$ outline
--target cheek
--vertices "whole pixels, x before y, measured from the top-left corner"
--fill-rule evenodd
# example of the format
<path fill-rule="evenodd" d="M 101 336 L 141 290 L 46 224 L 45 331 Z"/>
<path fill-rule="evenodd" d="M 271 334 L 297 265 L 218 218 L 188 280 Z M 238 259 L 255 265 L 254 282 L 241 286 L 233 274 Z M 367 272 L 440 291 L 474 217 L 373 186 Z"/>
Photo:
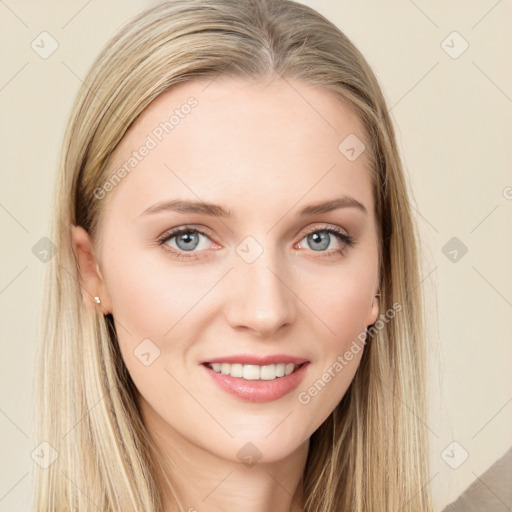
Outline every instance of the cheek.
<path fill-rule="evenodd" d="M 302 298 L 314 313 L 313 323 L 318 324 L 317 335 L 320 363 L 314 368 L 306 388 L 298 398 L 301 404 L 313 404 L 322 421 L 326 418 L 346 393 L 360 364 L 365 348 L 367 322 L 377 278 L 377 252 L 369 250 L 358 253 L 358 257 L 347 259 L 337 267 L 317 274 L 315 279 L 308 279 L 308 285 L 302 284 Z"/>
<path fill-rule="evenodd" d="M 367 320 L 371 307 L 377 277 L 376 270 L 376 263 L 369 257 L 349 262 L 331 270 L 324 270 L 316 273 L 315 277 L 301 282 L 300 292 L 299 296 L 325 328 L 321 329 L 326 333 L 325 340 L 331 339 L 335 345 L 346 343 L 349 338 L 356 336 L 367 328 Z"/>
<path fill-rule="evenodd" d="M 137 256 L 120 259 L 110 266 L 105 276 L 106 283 L 112 300 L 114 318 L 123 326 L 125 331 L 138 336 L 148 336 L 153 335 L 161 337 L 185 314 L 192 304 L 199 299 L 204 286 L 200 285 L 200 280 L 196 279 L 193 273 L 183 271 L 178 265 L 167 262 L 163 259 L 150 258 L 142 252 Z"/>
<path fill-rule="evenodd" d="M 138 257 L 119 259 L 105 276 L 113 306 L 113 313 L 120 351 L 125 365 L 141 396 L 157 410 L 165 414 L 168 408 L 168 404 L 175 403 L 179 387 L 172 376 L 181 365 L 176 362 L 178 353 L 180 362 L 182 357 L 188 351 L 186 331 L 189 311 L 199 300 L 205 291 L 193 274 L 185 273 L 177 266 L 151 260 L 141 253 Z"/>
<path fill-rule="evenodd" d="M 141 252 L 139 256 L 119 258 L 104 271 L 105 279 L 112 303 L 112 310 L 119 344 L 124 361 L 133 378 L 136 382 L 139 375 L 143 380 L 150 378 L 149 368 L 154 369 L 158 367 L 169 347 L 165 346 L 169 339 L 173 339 L 172 350 L 181 350 L 185 348 L 180 346 L 182 337 L 175 335 L 187 325 L 188 313 L 206 291 L 199 280 L 194 278 L 194 274 L 184 272 L 177 266 L 151 260 Z M 145 363 L 152 361 L 151 365 L 146 368 Z"/>
<path fill-rule="evenodd" d="M 318 308 L 319 314 L 329 328 L 332 335 L 338 336 L 354 329 L 362 329 L 366 327 L 365 322 L 371 304 L 370 301 L 371 288 L 362 288 L 351 289 L 345 281 L 337 290 L 330 293 L 328 298 L 324 298 L 318 302 Z"/>
<path fill-rule="evenodd" d="M 318 343 L 317 362 L 311 369 L 310 377 L 297 394 L 297 400 L 302 408 L 302 413 L 310 417 L 314 428 L 318 427 L 331 413 L 346 393 L 352 382 L 360 363 L 365 349 L 366 321 L 371 303 L 371 296 L 374 283 L 368 276 L 373 273 L 367 272 L 363 280 L 355 270 L 346 268 L 347 272 L 339 272 L 327 293 L 320 293 L 320 287 L 316 286 L 314 291 L 310 290 L 310 296 L 306 303 L 315 304 L 315 314 L 322 320 L 316 339 Z"/>

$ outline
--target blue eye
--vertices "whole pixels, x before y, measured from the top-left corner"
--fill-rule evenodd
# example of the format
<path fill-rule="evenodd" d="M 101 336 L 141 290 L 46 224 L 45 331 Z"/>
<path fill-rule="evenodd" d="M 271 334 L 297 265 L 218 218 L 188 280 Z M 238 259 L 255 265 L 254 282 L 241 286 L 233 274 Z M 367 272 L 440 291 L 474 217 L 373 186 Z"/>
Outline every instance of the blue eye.
<path fill-rule="evenodd" d="M 185 260 L 198 258 L 196 253 L 208 248 L 209 244 L 204 239 L 211 241 L 208 235 L 199 229 L 187 226 L 183 226 L 166 233 L 158 239 L 158 243 L 179 259 Z M 337 227 L 328 226 L 330 227 L 316 227 L 308 230 L 300 241 L 305 240 L 312 251 L 322 255 L 318 257 L 330 257 L 338 255 L 343 255 L 346 249 L 354 245 L 354 238 Z M 333 238 L 333 234 L 336 240 L 341 243 L 341 247 L 328 250 Z M 205 242 L 204 247 L 200 248 L 201 242 Z M 174 245 L 169 244 L 169 242 L 174 241 Z"/>
<path fill-rule="evenodd" d="M 320 257 L 329 257 L 344 254 L 346 249 L 354 245 L 355 242 L 353 237 L 347 233 L 336 227 L 328 227 L 322 228 L 314 227 L 316 228 L 309 229 L 302 240 L 307 240 L 309 246 L 315 252 L 325 253 Z M 334 248 L 330 251 L 324 250 L 328 248 L 333 237 L 332 234 L 343 245 L 338 248 Z"/>
<path fill-rule="evenodd" d="M 186 232 L 179 235 L 174 236 L 177 245 L 180 249 L 188 251 L 197 248 L 199 241 L 199 234 L 195 232 Z"/>
<path fill-rule="evenodd" d="M 317 230 L 305 236 L 302 240 L 306 239 L 310 248 L 311 248 L 315 251 L 323 251 L 328 248 L 333 238 L 333 233 L 338 240 L 342 240 L 346 244 L 347 240 L 342 238 L 342 234 L 329 229 L 322 230 Z"/>
<path fill-rule="evenodd" d="M 194 251 L 199 245 L 202 237 L 208 238 L 206 234 L 199 230 L 185 227 L 186 228 L 180 228 L 164 235 L 164 238 L 159 241 L 163 244 L 174 239 L 176 245 L 175 249 L 186 252 Z"/>

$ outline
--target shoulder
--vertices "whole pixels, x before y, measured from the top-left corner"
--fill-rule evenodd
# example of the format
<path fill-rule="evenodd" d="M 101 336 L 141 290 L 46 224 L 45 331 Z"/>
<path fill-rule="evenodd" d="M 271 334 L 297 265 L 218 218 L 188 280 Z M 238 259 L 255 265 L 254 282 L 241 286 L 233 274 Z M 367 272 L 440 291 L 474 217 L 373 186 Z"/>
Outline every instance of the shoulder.
<path fill-rule="evenodd" d="M 448 505 L 442 512 L 499 512 L 512 510 L 512 447 L 506 454 L 499 459 L 488 469 L 481 475 L 453 502 Z"/>

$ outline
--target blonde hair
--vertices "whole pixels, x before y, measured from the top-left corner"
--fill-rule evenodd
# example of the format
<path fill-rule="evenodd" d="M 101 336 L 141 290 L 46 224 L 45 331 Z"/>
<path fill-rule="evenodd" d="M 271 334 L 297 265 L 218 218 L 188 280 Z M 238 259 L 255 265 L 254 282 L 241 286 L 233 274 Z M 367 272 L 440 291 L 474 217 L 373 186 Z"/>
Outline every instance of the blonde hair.
<path fill-rule="evenodd" d="M 81 225 L 95 239 L 99 230 L 102 201 L 96 200 L 94 190 L 107 180 L 108 159 L 130 126 L 153 100 L 176 83 L 221 75 L 248 78 L 283 77 L 322 87 L 332 92 L 355 110 L 365 127 L 379 236 L 381 312 L 399 303 L 401 312 L 366 333 L 366 348 L 350 388 L 327 420 L 313 433 L 304 474 L 304 512 L 351 510 L 355 512 L 430 512 L 432 508 L 429 489 L 428 434 L 423 420 L 427 413 L 425 331 L 422 293 L 419 278 L 419 240 L 411 213 L 411 195 L 404 176 L 393 128 L 378 81 L 363 56 L 338 28 L 313 9 L 289 0 L 172 0 L 150 7 L 127 24 L 110 40 L 93 65 L 78 94 L 67 129 L 55 193 L 51 239 L 58 248 L 45 277 L 45 296 L 35 380 L 36 431 L 38 442 L 47 441 L 59 454 L 51 466 L 37 469 L 34 503 L 36 511 L 162 511 L 162 499 L 156 476 L 159 467 L 152 443 L 135 403 L 135 387 L 120 355 L 112 317 L 99 314 L 84 305 L 93 296 L 80 286 L 80 271 L 71 247 L 70 224 Z"/>

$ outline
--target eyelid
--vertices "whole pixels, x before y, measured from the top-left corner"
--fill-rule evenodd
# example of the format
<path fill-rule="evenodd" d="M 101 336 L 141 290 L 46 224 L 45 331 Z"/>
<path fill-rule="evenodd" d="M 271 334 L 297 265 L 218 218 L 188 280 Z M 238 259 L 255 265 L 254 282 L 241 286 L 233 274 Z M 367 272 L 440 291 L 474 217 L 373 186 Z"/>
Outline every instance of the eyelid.
<path fill-rule="evenodd" d="M 308 228 L 303 232 L 302 237 L 306 236 L 309 234 L 320 231 L 326 231 L 333 230 L 348 237 L 351 237 L 347 230 L 338 226 L 325 224 L 320 224 L 320 226 L 316 225 L 312 226 L 313 227 Z"/>
<path fill-rule="evenodd" d="M 170 238 L 178 235 L 183 232 L 196 232 L 207 237 L 211 239 L 213 238 L 209 229 L 204 226 L 200 225 L 187 224 L 166 230 L 162 235 L 156 238 L 158 242 L 165 241 Z"/>

